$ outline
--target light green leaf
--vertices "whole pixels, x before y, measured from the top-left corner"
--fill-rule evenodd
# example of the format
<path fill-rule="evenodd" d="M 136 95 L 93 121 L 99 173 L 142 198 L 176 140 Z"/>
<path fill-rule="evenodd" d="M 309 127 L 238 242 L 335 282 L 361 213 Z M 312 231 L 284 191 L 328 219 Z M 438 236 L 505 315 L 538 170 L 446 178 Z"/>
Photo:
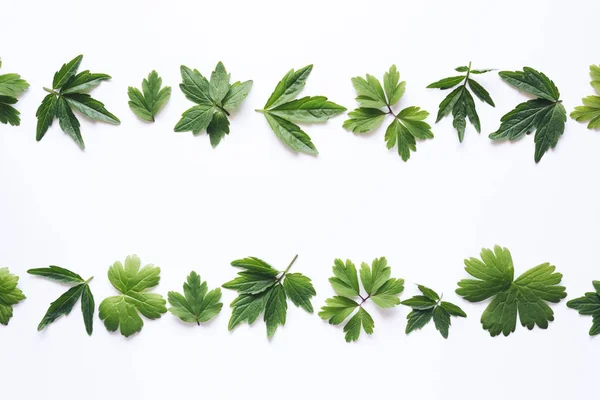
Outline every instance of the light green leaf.
<path fill-rule="evenodd" d="M 302 308 L 308 312 L 313 314 L 313 307 L 311 303 L 310 298 L 316 295 L 316 292 L 309 278 L 299 273 L 289 273 L 285 275 L 284 283 L 284 287 L 287 297 L 297 306 Z"/>
<path fill-rule="evenodd" d="M 17 304 L 26 298 L 21 290 L 17 287 L 19 279 L 16 275 L 11 274 L 8 268 L 0 268 L 0 324 L 4 325 L 8 325 L 9 321 L 13 315 L 13 306 Z"/>
<path fill-rule="evenodd" d="M 313 66 L 312 64 L 295 71 L 291 69 L 278 84 L 265 105 L 265 109 L 273 108 L 285 103 L 293 99 L 302 91 L 311 72 Z"/>
<path fill-rule="evenodd" d="M 276 115 L 272 115 L 268 110 L 264 114 L 270 126 L 276 135 L 288 145 L 292 149 L 295 151 L 302 152 L 313 155 L 317 155 L 318 151 L 312 142 L 310 137 L 298 126 L 291 122 Z"/>
<path fill-rule="evenodd" d="M 208 292 L 208 287 L 206 282 L 202 282 L 200 276 L 192 270 L 183 286 L 184 294 L 172 291 L 168 292 L 168 300 L 171 306 L 168 311 L 179 318 L 183 321 L 199 325 L 210 320 L 220 313 L 223 305 L 220 301 L 221 297 L 221 292 L 220 287 Z"/>
<path fill-rule="evenodd" d="M 230 88 L 230 74 L 228 74 L 222 62 L 219 62 L 216 67 L 214 71 L 212 72 L 211 77 L 209 84 L 209 96 L 216 104 L 220 105 L 225 96 L 228 92 Z"/>
<path fill-rule="evenodd" d="M 435 88 L 443 90 L 451 88 L 462 82 L 465 78 L 465 76 L 453 76 L 455 77 L 450 77 L 442 79 L 431 84 L 426 87 L 428 88 Z"/>
<path fill-rule="evenodd" d="M 253 85 L 253 81 L 249 80 L 242 83 L 238 81 L 232 84 L 222 102 L 224 110 L 230 111 L 235 110 L 247 96 Z"/>
<path fill-rule="evenodd" d="M 348 113 L 349 119 L 343 122 L 343 128 L 351 131 L 355 133 L 367 133 L 377 128 L 388 114 L 376 108 L 358 108 Z"/>
<path fill-rule="evenodd" d="M 346 108 L 327 100 L 325 96 L 315 96 L 313 97 L 306 97 L 288 102 L 273 108 L 269 110 L 269 114 L 278 116 L 292 122 L 323 122 L 346 111 Z"/>
<path fill-rule="evenodd" d="M 335 276 L 329 279 L 329 281 L 336 293 L 342 296 L 350 297 L 359 296 L 360 292 L 356 267 L 350 260 L 346 260 L 345 264 L 341 259 L 337 259 L 334 261 L 333 272 Z"/>
<path fill-rule="evenodd" d="M 569 116 L 579 122 L 589 121 L 587 128 L 590 129 L 596 129 L 600 128 L 600 96 L 588 96 L 582 99 L 583 106 L 577 106 Z M 591 84 L 600 94 L 600 66 L 592 65 L 590 67 L 590 74 L 592 78 Z"/>
<path fill-rule="evenodd" d="M 392 65 L 388 72 L 384 73 L 384 87 L 387 99 L 387 103 L 391 106 L 396 104 L 400 100 L 403 95 L 405 91 L 406 85 L 406 81 L 399 82 L 400 75 L 395 65 Z"/>
<path fill-rule="evenodd" d="M 142 91 L 136 88 L 130 86 L 128 89 L 129 105 L 130 109 L 140 118 L 145 121 L 154 122 L 157 114 L 170 98 L 171 92 L 171 88 L 167 86 L 161 89 L 162 80 L 156 71 L 152 71 L 148 76 L 148 78 L 143 80 L 142 85 Z"/>
<path fill-rule="evenodd" d="M 17 104 L 17 98 L 1 95 L 0 96 L 0 122 L 4 124 L 8 123 L 13 126 L 17 126 L 20 125 L 20 115 L 19 111 L 15 109 L 12 105 Z"/>
<path fill-rule="evenodd" d="M 373 334 L 374 328 L 374 322 L 372 318 L 368 312 L 361 307 L 359 307 L 359 311 L 348 321 L 344 328 L 346 342 L 356 341 L 360 337 L 361 327 L 369 335 Z"/>

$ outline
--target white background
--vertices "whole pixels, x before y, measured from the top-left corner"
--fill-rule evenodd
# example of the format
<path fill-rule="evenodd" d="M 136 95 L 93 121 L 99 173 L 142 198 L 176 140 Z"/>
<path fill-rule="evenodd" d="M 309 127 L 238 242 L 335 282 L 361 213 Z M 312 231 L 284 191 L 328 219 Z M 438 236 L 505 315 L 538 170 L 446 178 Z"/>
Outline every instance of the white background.
<path fill-rule="evenodd" d="M 490 338 L 478 320 L 487 303 L 469 305 L 454 294 L 457 281 L 465 277 L 462 260 L 498 243 L 511 249 L 517 274 L 548 260 L 558 267 L 571 299 L 591 289 L 591 279 L 600 279 L 598 267 L 600 134 L 570 119 L 557 147 L 535 165 L 533 136 L 515 143 L 493 144 L 486 136 L 497 129 L 500 117 L 526 98 L 493 73 L 477 77 L 496 101 L 495 109 L 476 100 L 483 127 L 480 136 L 468 125 L 464 143 L 460 145 L 449 117 L 434 126 L 435 139 L 420 143 L 406 164 L 384 144 L 385 125 L 373 134 L 359 136 L 342 130 L 343 115 L 326 123 L 304 126 L 321 153 L 318 157 L 292 153 L 281 143 L 255 108 L 261 108 L 281 77 L 290 69 L 315 63 L 303 95 L 324 95 L 350 109 L 355 106 L 351 77 L 371 73 L 379 77 L 395 62 L 408 86 L 399 106 L 418 105 L 430 111 L 432 124 L 444 92 L 424 88 L 428 83 L 453 74 L 453 68 L 472 61 L 475 68 L 520 69 L 527 64 L 544 72 L 557 83 L 568 112 L 591 92 L 588 65 L 597 63 L 598 1 L 371 1 L 365 2 L 285 1 L 2 1 L 0 30 L 3 72 L 19 72 L 32 86 L 17 104 L 22 114 L 21 127 L 0 126 L 0 263 L 21 276 L 20 286 L 29 299 L 18 305 L 8 327 L 0 327 L 0 374 L 3 399 L 121 399 L 244 398 L 277 399 L 345 398 L 502 399 L 511 398 L 582 399 L 591 392 L 597 379 L 598 341 L 587 337 L 592 318 L 581 317 L 561 303 L 554 306 L 556 320 L 546 331 L 521 328 L 509 337 Z M 224 290 L 224 312 L 204 327 L 187 326 L 168 313 L 159 321 L 146 321 L 142 333 L 128 339 L 108 332 L 96 316 L 94 336 L 86 336 L 79 308 L 40 333 L 35 329 L 49 304 L 65 290 L 61 285 L 25 275 L 28 268 L 57 264 L 91 277 L 96 302 L 116 293 L 105 276 L 109 265 L 133 253 L 163 269 L 158 293 L 179 290 L 188 272 L 195 268 L 212 288 L 235 276 L 230 260 L 254 254 L 283 269 L 296 252 L 300 255 L 292 270 L 312 276 L 318 295 L 313 302 L 317 310 L 333 292 L 328 283 L 334 258 L 350 258 L 357 263 L 386 255 L 395 275 L 408 281 L 403 299 L 416 293 L 415 282 L 432 287 L 465 309 L 470 318 L 454 321 L 447 341 L 431 325 L 409 336 L 404 335 L 406 307 L 384 312 L 369 307 L 375 321 L 374 335 L 346 344 L 341 330 L 291 305 L 286 326 L 268 342 L 263 322 L 226 331 L 234 293 Z M 116 127 L 80 119 L 87 148 L 83 153 L 55 122 L 41 143 L 35 143 L 35 112 L 57 68 L 81 52 L 85 55 L 81 68 L 114 76 L 92 93 L 123 121 Z M 181 63 L 208 74 L 221 59 L 235 80 L 254 79 L 252 92 L 231 119 L 231 134 L 213 151 L 206 136 L 172 132 L 182 112 L 192 105 L 178 89 Z M 128 109 L 126 87 L 140 82 L 154 68 L 173 89 L 173 97 L 153 125 L 142 122 Z"/>

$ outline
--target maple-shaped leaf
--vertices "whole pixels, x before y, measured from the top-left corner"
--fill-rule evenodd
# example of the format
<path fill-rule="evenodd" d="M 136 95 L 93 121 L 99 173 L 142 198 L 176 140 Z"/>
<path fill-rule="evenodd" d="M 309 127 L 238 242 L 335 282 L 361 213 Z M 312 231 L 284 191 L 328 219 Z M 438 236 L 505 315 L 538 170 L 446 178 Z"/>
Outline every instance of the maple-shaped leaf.
<path fill-rule="evenodd" d="M 467 317 L 466 313 L 458 306 L 446 301 L 442 301 L 442 297 L 433 290 L 422 285 L 418 285 L 418 288 L 422 294 L 413 297 L 402 302 L 403 305 L 411 307 L 412 311 L 408 314 L 407 319 L 406 334 L 423 327 L 433 319 L 436 328 L 444 338 L 448 338 L 449 328 L 451 324 L 451 316 L 460 317 Z"/>
<path fill-rule="evenodd" d="M 159 294 L 148 292 L 152 288 L 157 286 L 160 280 L 160 268 L 149 264 L 140 269 L 142 260 L 136 255 L 131 255 L 126 258 L 124 266 L 120 261 L 115 262 L 109 269 L 108 274 L 109 282 L 122 294 L 104 299 L 99 308 L 99 316 L 108 331 L 113 332 L 119 329 L 122 335 L 128 337 L 142 330 L 144 323 L 140 314 L 149 319 L 157 319 L 167 312 L 165 299 Z"/>
<path fill-rule="evenodd" d="M 516 88 L 538 98 L 518 104 L 515 109 L 504 115 L 501 119 L 501 124 L 498 130 L 488 135 L 492 140 L 499 141 L 509 140 L 515 141 L 535 131 L 535 150 L 534 159 L 537 164 L 546 152 L 557 145 L 559 139 L 564 132 L 567 114 L 561 100 L 559 91 L 555 84 L 544 74 L 528 67 L 524 67 L 522 71 L 504 71 L 498 72 L 502 79 Z"/>
<path fill-rule="evenodd" d="M 8 325 L 9 321 L 13 315 L 13 306 L 17 304 L 26 298 L 21 290 L 17 287 L 19 279 L 16 275 L 11 274 L 8 268 L 0 268 L 0 324 L 4 325 Z"/>
<path fill-rule="evenodd" d="M 345 108 L 330 101 L 325 96 L 311 96 L 295 99 L 304 87 L 313 67 L 309 65 L 296 71 L 293 69 L 288 72 L 278 84 L 266 103 L 264 109 L 255 111 L 263 113 L 273 132 L 288 146 L 295 151 L 314 155 L 319 154 L 309 135 L 304 132 L 296 123 L 308 123 L 323 122 L 344 112 Z"/>
<path fill-rule="evenodd" d="M 578 311 L 580 315 L 592 316 L 592 325 L 589 331 L 589 336 L 594 336 L 600 334 L 600 281 L 593 281 L 592 283 L 595 290 L 594 292 L 588 292 L 582 297 L 571 300 L 567 302 L 567 306 Z"/>
<path fill-rule="evenodd" d="M 19 111 L 12 106 L 18 102 L 17 97 L 25 91 L 30 85 L 17 74 L 13 73 L 9 73 L 7 74 L 0 74 L 0 123 L 16 126 L 20 125 Z M 2 66 L 2 61 L 0 58 L 0 69 Z"/>
<path fill-rule="evenodd" d="M 155 117 L 169 99 L 171 94 L 171 88 L 168 86 L 161 88 L 162 84 L 162 80 L 156 71 L 151 71 L 147 79 L 142 80 L 142 91 L 133 87 L 128 87 L 129 107 L 139 118 L 145 121 L 151 122 L 155 122 Z"/>
<path fill-rule="evenodd" d="M 363 307 L 366 302 L 370 300 L 380 308 L 391 308 L 400 304 L 399 297 L 404 288 L 404 279 L 390 278 L 391 270 L 384 256 L 373 261 L 371 267 L 363 262 L 360 269 L 360 278 L 365 294 L 361 294 L 357 270 L 353 262 L 347 259 L 345 263 L 340 259 L 335 259 L 333 269 L 334 277 L 328 279 L 337 295 L 326 300 L 326 305 L 322 307 L 319 316 L 333 325 L 339 325 L 352 316 L 344 326 L 345 338 L 347 342 L 356 341 L 359 337 L 362 329 L 369 335 L 374 332 L 374 322 L 371 316 Z"/>
<path fill-rule="evenodd" d="M 233 330 L 238 325 L 244 322 L 251 324 L 262 314 L 267 327 L 267 336 L 271 338 L 279 325 L 285 325 L 287 314 L 287 299 L 291 300 L 296 306 L 303 308 L 307 312 L 312 313 L 313 309 L 310 299 L 315 296 L 316 292 L 309 278 L 299 273 L 288 273 L 298 256 L 296 255 L 287 268 L 283 271 L 278 271 L 262 260 L 255 257 L 250 257 L 233 261 L 231 265 L 241 269 L 236 278 L 224 284 L 223 287 L 237 291 L 238 297 L 231 303 L 232 313 L 229 323 L 229 330 Z"/>
<path fill-rule="evenodd" d="M 453 125 L 457 131 L 458 135 L 459 141 L 463 142 L 467 117 L 479 134 L 481 129 L 479 117 L 476 110 L 475 103 L 470 91 L 482 101 L 494 107 L 495 105 L 487 90 L 474 79 L 471 75 L 483 74 L 492 70 L 486 69 L 479 70 L 471 68 L 471 63 L 467 66 L 462 66 L 455 69 L 458 72 L 464 72 L 464 75 L 454 76 L 442 79 L 427 86 L 427 88 L 432 88 L 444 90 L 456 88 L 442 100 L 439 106 L 436 123 L 446 116 L 452 113 L 453 117 Z"/>
<path fill-rule="evenodd" d="M 44 90 L 49 93 L 43 100 L 36 113 L 37 121 L 36 141 L 42 140 L 55 118 L 58 118 L 61 129 L 73 139 L 83 151 L 85 146 L 80 129 L 80 123 L 73 111 L 77 112 L 92 120 L 116 125 L 120 124 L 119 119 L 107 110 L 103 103 L 91 97 L 88 92 L 110 78 L 108 74 L 92 73 L 87 70 L 77 73 L 83 57 L 79 55 L 69 62 L 63 65 L 60 70 L 55 73 L 51 90 L 45 86 Z"/>
<path fill-rule="evenodd" d="M 81 298 L 81 308 L 86 332 L 91 336 L 93 332 L 93 318 L 95 310 L 95 302 L 89 284 L 93 277 L 85 280 L 79 275 L 67 269 L 56 266 L 50 266 L 46 268 L 41 268 L 31 269 L 27 271 L 30 274 L 44 277 L 48 279 L 63 283 L 72 284 L 71 288 L 64 293 L 51 304 L 38 326 L 38 331 L 40 331 L 60 317 L 69 314 L 79 299 Z"/>
<path fill-rule="evenodd" d="M 489 249 L 481 249 L 481 260 L 473 258 L 464 260 L 466 272 L 477 279 L 463 279 L 458 284 L 457 294 L 472 302 L 478 302 L 493 298 L 482 315 L 481 320 L 484 329 L 489 331 L 491 336 L 496 336 L 502 333 L 505 337 L 516 330 L 517 315 L 522 325 L 531 330 L 535 325 L 546 330 L 549 322 L 554 320 L 554 313 L 547 303 L 556 303 L 566 297 L 565 286 L 558 286 L 562 279 L 562 274 L 555 272 L 555 267 L 546 262 L 530 269 L 515 279 L 513 261 L 509 250 L 496 245 L 493 251 Z"/>
<path fill-rule="evenodd" d="M 200 276 L 192 270 L 183 286 L 183 294 L 171 290 L 168 294 L 168 300 L 171 306 L 168 310 L 175 316 L 186 322 L 199 324 L 208 321 L 215 317 L 221 310 L 223 305 L 220 301 L 221 297 L 221 291 L 219 287 L 208 292 L 208 286 L 206 282 L 202 282 Z"/>
<path fill-rule="evenodd" d="M 596 129 L 600 128 L 600 95 L 592 95 L 582 98 L 583 106 L 577 106 L 569 116 L 579 122 L 589 121 L 588 126 L 587 124 L 588 129 Z M 600 94 L 600 65 L 590 65 L 591 84 L 596 90 Z"/>
<path fill-rule="evenodd" d="M 230 75 L 226 70 L 223 63 L 219 62 L 212 73 L 209 81 L 198 71 L 182 65 L 181 70 L 182 82 L 179 87 L 188 99 L 197 104 L 183 113 L 182 117 L 175 127 L 175 132 L 184 132 L 191 131 L 194 135 L 198 135 L 204 131 L 208 133 L 212 147 L 215 148 L 229 131 L 229 116 L 232 111 L 236 109 L 247 96 L 254 81 L 236 82 L 230 85 Z"/>
<path fill-rule="evenodd" d="M 400 80 L 400 75 L 395 65 L 391 65 L 389 71 L 384 74 L 383 85 L 374 76 L 367 74 L 366 78 L 358 77 L 352 78 L 352 83 L 358 95 L 356 99 L 360 107 L 348 113 L 349 119 L 343 122 L 343 127 L 355 133 L 366 133 L 375 129 L 383 122 L 387 115 L 393 116 L 393 120 L 386 130 L 385 138 L 388 150 L 397 145 L 397 151 L 403 161 L 408 161 L 411 153 L 416 151 L 416 140 L 423 140 L 433 138 L 430 125 L 424 121 L 429 116 L 428 112 L 418 107 L 412 106 L 405 108 L 396 114 L 392 108 L 402 97 L 405 91 L 406 82 Z"/>

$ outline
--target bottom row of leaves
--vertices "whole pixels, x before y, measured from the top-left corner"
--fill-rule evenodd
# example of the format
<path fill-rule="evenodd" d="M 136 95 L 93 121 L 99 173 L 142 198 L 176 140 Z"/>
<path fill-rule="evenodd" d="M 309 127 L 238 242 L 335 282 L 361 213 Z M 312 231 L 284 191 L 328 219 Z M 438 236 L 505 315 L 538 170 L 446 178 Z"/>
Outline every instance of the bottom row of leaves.
<path fill-rule="evenodd" d="M 496 245 L 493 250 L 483 249 L 479 258 L 465 259 L 465 271 L 475 279 L 462 279 L 456 293 L 472 303 L 492 298 L 481 317 L 482 326 L 493 336 L 502 334 L 506 336 L 515 331 L 518 317 L 522 326 L 532 329 L 535 325 L 545 330 L 554 318 L 554 312 L 547 303 L 556 303 L 566 297 L 565 287 L 561 286 L 562 274 L 555 272 L 555 267 L 546 262 L 530 269 L 515 279 L 513 262 L 509 250 Z M 386 258 L 374 259 L 371 265 L 363 262 L 358 270 L 352 261 L 334 260 L 333 277 L 329 279 L 336 295 L 328 299 L 319 313 L 320 317 L 334 325 L 344 324 L 345 338 L 347 342 L 358 340 L 361 330 L 370 335 L 374 330 L 374 320 L 364 307 L 368 301 L 381 308 L 391 308 L 402 304 L 412 309 L 407 318 L 406 334 L 420 329 L 433 320 L 435 327 L 444 338 L 448 337 L 452 317 L 467 317 L 466 313 L 458 306 L 446 301 L 435 290 L 417 284 L 420 294 L 401 302 L 400 295 L 404 289 L 404 279 L 392 278 Z M 302 274 L 289 272 L 297 257 L 281 272 L 259 258 L 251 257 L 233 261 L 231 265 L 240 269 L 236 278 L 224 284 L 224 288 L 237 291 L 238 297 L 231 303 L 232 313 L 229 323 L 229 331 L 244 322 L 252 325 L 262 314 L 269 339 L 286 321 L 288 300 L 309 313 L 313 313 L 311 298 L 317 294 L 310 279 Z M 99 306 L 99 316 L 109 332 L 120 331 L 122 335 L 128 337 L 142 330 L 144 322 L 140 314 L 149 319 L 157 319 L 167 312 L 166 301 L 161 295 L 148 291 L 160 282 L 160 268 L 153 265 L 142 266 L 139 257 L 132 255 L 126 258 L 124 265 L 118 261 L 109 268 L 108 275 L 109 281 L 121 294 L 104 299 Z M 38 330 L 42 330 L 61 316 L 69 314 L 80 298 L 85 330 L 92 335 L 95 303 L 89 284 L 93 277 L 86 280 L 72 271 L 56 266 L 46 268 L 30 269 L 28 273 L 72 285 L 67 291 L 51 304 L 38 326 Z M 200 324 L 214 318 L 222 309 L 220 287 L 209 291 L 207 285 L 196 272 L 191 272 L 183 286 L 183 293 L 168 292 L 168 300 L 171 306 L 168 311 L 185 322 Z M 12 316 L 13 306 L 26 298 L 17 286 L 18 278 L 10 273 L 7 268 L 0 268 L 0 323 L 6 325 Z M 589 335 L 600 335 L 600 281 L 593 281 L 595 291 L 568 302 L 567 306 L 594 318 Z"/>

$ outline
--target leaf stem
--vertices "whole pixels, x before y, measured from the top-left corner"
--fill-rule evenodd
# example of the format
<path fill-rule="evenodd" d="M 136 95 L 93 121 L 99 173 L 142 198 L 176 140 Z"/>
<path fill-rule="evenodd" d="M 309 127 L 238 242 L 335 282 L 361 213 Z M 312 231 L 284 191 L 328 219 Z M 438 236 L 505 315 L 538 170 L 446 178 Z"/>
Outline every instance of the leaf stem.
<path fill-rule="evenodd" d="M 471 66 L 471 62 L 470 60 L 468 67 L 467 74 L 466 74 L 463 86 L 466 88 L 467 83 L 470 75 Z"/>
<path fill-rule="evenodd" d="M 359 305 L 359 307 L 363 307 L 362 306 L 370 297 L 370 295 L 367 295 L 367 297 L 363 297 L 363 296 L 359 294 L 359 298 L 360 297 L 362 301 Z"/>
<path fill-rule="evenodd" d="M 218 108 L 222 111 L 228 116 L 230 116 L 230 113 L 221 106 L 220 106 L 216 104 L 215 104 L 217 107 Z"/>
<path fill-rule="evenodd" d="M 60 95 L 59 93 L 53 90 L 46 87 L 43 87 L 43 90 L 49 93 L 56 95 Z"/>
<path fill-rule="evenodd" d="M 295 262 L 298 257 L 298 254 L 296 254 L 288 266 L 283 272 L 282 275 L 278 278 L 277 279 L 275 283 L 276 283 L 280 282 L 290 269 Z"/>
<path fill-rule="evenodd" d="M 88 283 L 94 279 L 93 275 L 92 277 L 91 277 L 87 280 L 83 283 L 85 284 L 90 284 Z"/>

